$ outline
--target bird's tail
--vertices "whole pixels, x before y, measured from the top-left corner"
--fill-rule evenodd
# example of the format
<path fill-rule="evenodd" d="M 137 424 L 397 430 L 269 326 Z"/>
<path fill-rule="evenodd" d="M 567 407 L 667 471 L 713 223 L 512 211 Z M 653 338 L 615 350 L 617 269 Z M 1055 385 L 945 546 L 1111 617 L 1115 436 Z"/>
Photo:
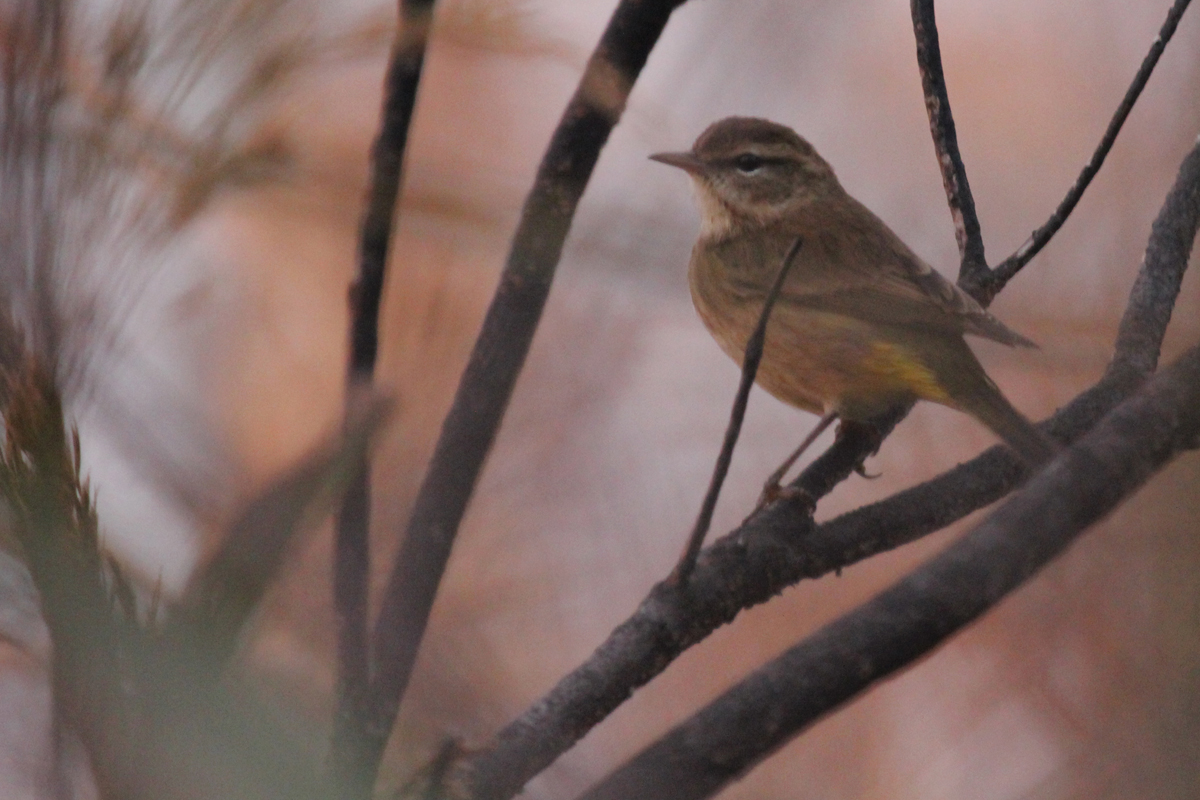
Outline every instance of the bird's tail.
<path fill-rule="evenodd" d="M 1032 468 L 1039 467 L 1053 458 L 1060 449 L 1058 444 L 1035 426 L 1013 407 L 997 387 L 980 368 L 978 375 L 980 379 L 972 391 L 958 398 L 962 410 L 974 416 L 998 436 Z"/>

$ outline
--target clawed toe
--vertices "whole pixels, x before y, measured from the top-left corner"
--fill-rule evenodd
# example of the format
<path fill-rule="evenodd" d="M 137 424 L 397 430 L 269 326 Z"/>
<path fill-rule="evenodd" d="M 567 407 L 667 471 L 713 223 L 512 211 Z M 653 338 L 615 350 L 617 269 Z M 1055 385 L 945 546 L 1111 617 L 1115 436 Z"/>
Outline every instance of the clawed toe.
<path fill-rule="evenodd" d="M 817 502 L 807 490 L 794 486 L 782 486 L 775 482 L 768 482 L 764 487 L 755 508 L 754 513 L 777 501 L 799 502 L 803 504 L 808 512 L 814 511 Z"/>
<path fill-rule="evenodd" d="M 864 478 L 869 480 L 873 480 L 881 477 L 882 473 L 877 473 L 871 474 L 866 471 L 865 461 L 857 465 L 854 469 L 855 473 Z"/>

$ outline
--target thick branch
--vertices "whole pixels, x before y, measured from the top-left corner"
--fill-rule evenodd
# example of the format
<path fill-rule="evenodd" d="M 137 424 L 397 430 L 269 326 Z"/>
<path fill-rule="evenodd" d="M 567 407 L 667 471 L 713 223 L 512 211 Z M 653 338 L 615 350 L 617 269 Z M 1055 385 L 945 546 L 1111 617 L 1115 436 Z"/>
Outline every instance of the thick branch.
<path fill-rule="evenodd" d="M 1163 208 L 1155 219 L 1141 268 L 1132 288 L 1128 308 L 1119 326 L 1114 358 L 1108 370 L 1127 370 L 1147 376 L 1156 368 L 1161 346 L 1188 263 L 1200 224 L 1200 138 L 1192 150 L 1182 163 L 1175 182 Z"/>
<path fill-rule="evenodd" d="M 933 0 L 911 0 L 911 11 L 917 47 L 917 59 L 933 141 L 953 221 L 961 260 L 959 282 L 968 292 L 975 294 L 989 276 L 979 221 L 958 144 L 942 67 Z"/>
<path fill-rule="evenodd" d="M 1110 512 L 1180 451 L 1194 447 L 1200 430 L 1200 347 L 1192 349 L 1031 481 L 1029 485 L 958 542 L 873 600 L 825 627 L 756 672 L 630 761 L 586 794 L 583 800 L 610 800 L 651 797 L 692 800 L 709 797 L 769 755 L 818 718 L 881 679 L 912 663 L 989 609 L 1067 547 L 1083 531 Z"/>
<path fill-rule="evenodd" d="M 555 132 L 524 207 L 504 271 L 445 422 L 430 465 L 418 495 L 385 593 L 373 640 L 377 679 L 372 692 L 371 763 L 376 765 L 395 718 L 460 521 L 485 458 L 490 449 L 539 320 L 574 212 L 607 137 L 622 113 L 631 88 L 671 14 L 684 0 L 621 0 Z"/>
<path fill-rule="evenodd" d="M 1045 246 L 1061 227 L 1102 165 L 1125 121 L 1149 79 L 1161 55 L 1174 33 L 1181 17 L 1191 0 L 1176 0 L 1169 11 L 1165 21 L 1133 81 L 1113 116 L 1094 154 L 1062 201 L 1045 224 L 1036 230 L 1024 244 L 996 268 L 986 282 L 987 298 L 991 299 Z"/>
<path fill-rule="evenodd" d="M 666 668 L 679 654 L 748 607 L 763 602 L 804 577 L 816 577 L 928 534 L 1004 496 L 1017 485 L 1023 473 L 1008 451 L 997 447 L 933 480 L 815 527 L 810 516 L 796 514 L 780 503 L 767 508 L 703 552 L 686 588 L 661 583 L 585 662 L 497 735 L 494 742 L 466 765 L 476 798 L 507 798 L 569 748 L 639 688 Z M 1104 378 L 1053 417 L 1047 427 L 1058 439 L 1071 442 L 1136 387 L 1154 365 L 1200 222 L 1200 143 L 1185 159 L 1157 219 L 1121 325 L 1114 359 Z M 844 454 L 870 451 L 866 439 L 836 446 L 815 462 L 795 484 L 822 494 L 854 466 Z"/>
<path fill-rule="evenodd" d="M 386 75 L 380 130 L 373 149 L 368 198 L 360 233 L 358 277 L 351 291 L 351 322 L 347 401 L 349 414 L 373 379 L 378 349 L 378 324 L 386 267 L 402 176 L 404 155 L 421 75 L 434 0 L 401 0 L 401 19 Z M 365 727 L 369 718 L 368 611 L 370 496 L 370 468 L 365 457 L 344 496 L 336 524 L 333 582 L 338 638 L 338 676 L 330 756 L 332 773 L 358 797 L 368 797 L 371 789 L 364 776 L 373 771 L 360 762 L 364 754 Z"/>

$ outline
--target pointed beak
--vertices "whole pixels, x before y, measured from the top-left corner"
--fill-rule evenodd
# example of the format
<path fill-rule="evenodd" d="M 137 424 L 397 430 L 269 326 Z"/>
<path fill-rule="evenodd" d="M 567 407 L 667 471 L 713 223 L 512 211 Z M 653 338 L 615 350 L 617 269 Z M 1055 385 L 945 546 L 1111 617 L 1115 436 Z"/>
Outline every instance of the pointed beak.
<path fill-rule="evenodd" d="M 666 152 L 649 155 L 649 159 L 682 169 L 693 175 L 701 175 L 705 169 L 703 164 L 692 152 Z"/>

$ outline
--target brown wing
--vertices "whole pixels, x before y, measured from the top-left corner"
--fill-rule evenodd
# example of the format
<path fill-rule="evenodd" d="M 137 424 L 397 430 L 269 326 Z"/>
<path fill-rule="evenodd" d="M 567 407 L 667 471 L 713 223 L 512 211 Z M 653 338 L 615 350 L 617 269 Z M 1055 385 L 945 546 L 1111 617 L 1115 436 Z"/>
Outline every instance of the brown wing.
<path fill-rule="evenodd" d="M 791 270 L 783 294 L 796 302 L 879 322 L 909 326 L 938 327 L 979 336 L 1012 346 L 1037 347 L 1032 341 L 1016 333 L 982 308 L 976 301 L 916 256 L 880 219 L 847 194 L 846 203 L 828 206 L 802 230 L 784 225 L 770 233 L 772 244 L 759 254 L 760 269 L 773 274 L 797 234 L 806 240 Z M 830 235 L 832 229 L 845 232 L 839 236 Z"/>

